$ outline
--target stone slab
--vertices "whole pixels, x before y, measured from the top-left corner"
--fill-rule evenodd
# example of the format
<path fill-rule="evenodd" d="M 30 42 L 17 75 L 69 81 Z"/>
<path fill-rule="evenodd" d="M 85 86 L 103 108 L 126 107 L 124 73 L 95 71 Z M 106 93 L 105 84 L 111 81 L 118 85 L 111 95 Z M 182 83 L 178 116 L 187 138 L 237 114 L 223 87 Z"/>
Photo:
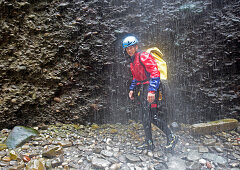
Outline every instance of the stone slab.
<path fill-rule="evenodd" d="M 39 132 L 36 130 L 35 129 L 22 126 L 15 126 L 11 132 L 10 133 L 6 141 L 6 144 L 8 148 L 13 149 L 14 149 L 21 146 L 26 142 L 30 140 L 31 138 L 39 135 Z"/>
<path fill-rule="evenodd" d="M 191 130 L 192 134 L 197 135 L 210 134 L 218 132 L 226 131 L 234 129 L 238 127 L 238 120 L 234 119 L 223 119 L 221 120 L 220 120 L 204 123 L 195 124 L 191 125 Z"/>

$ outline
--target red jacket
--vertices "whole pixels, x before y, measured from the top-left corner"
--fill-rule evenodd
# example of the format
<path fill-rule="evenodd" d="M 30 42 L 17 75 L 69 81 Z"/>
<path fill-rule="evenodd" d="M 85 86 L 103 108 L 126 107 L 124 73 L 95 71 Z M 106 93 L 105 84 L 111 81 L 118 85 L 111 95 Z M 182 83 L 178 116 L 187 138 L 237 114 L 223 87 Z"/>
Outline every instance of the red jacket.
<path fill-rule="evenodd" d="M 159 87 L 160 81 L 160 73 L 158 69 L 157 65 L 154 58 L 153 59 L 152 55 L 146 52 L 138 52 L 133 56 L 131 58 L 132 62 L 130 64 L 131 71 L 133 76 L 133 80 L 131 86 L 130 85 L 130 90 L 132 90 L 136 87 L 135 86 L 141 83 L 146 84 L 144 83 L 149 83 L 149 91 L 157 91 Z M 140 53 L 142 55 L 139 57 Z M 140 59 L 141 61 L 138 60 Z"/>

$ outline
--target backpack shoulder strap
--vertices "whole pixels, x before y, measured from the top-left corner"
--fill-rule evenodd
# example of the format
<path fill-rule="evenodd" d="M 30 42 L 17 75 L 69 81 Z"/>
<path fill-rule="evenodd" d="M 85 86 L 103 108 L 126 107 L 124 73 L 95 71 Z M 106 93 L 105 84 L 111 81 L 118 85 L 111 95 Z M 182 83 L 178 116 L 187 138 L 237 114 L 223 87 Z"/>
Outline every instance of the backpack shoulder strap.
<path fill-rule="evenodd" d="M 142 62 L 140 56 L 141 58 L 141 54 L 145 51 L 140 51 L 139 56 L 139 61 L 141 65 L 145 68 L 145 66 Z"/>

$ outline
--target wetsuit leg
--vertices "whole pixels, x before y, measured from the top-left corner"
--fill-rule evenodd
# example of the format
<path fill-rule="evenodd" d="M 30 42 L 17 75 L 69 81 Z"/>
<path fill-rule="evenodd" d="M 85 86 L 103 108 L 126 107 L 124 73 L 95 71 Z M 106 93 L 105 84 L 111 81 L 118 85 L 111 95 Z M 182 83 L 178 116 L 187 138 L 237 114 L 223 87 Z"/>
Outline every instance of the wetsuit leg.
<path fill-rule="evenodd" d="M 167 123 L 167 122 L 160 118 L 159 114 L 158 116 L 158 111 L 157 107 L 159 94 L 157 93 L 155 97 L 155 101 L 151 104 L 151 116 L 152 114 L 151 119 L 152 117 L 151 122 L 159 128 L 168 136 L 171 134 L 171 130 L 168 128 Z"/>
<path fill-rule="evenodd" d="M 142 120 L 142 123 L 143 125 L 146 138 L 146 141 L 152 141 L 152 137 L 151 122 L 151 114 L 149 104 L 147 101 L 147 93 L 148 85 L 138 85 L 137 89 L 139 89 L 136 91 L 140 92 L 138 98 L 140 102 L 140 112 Z"/>
<path fill-rule="evenodd" d="M 146 139 L 146 141 L 150 141 L 148 140 L 152 141 L 152 137 L 151 122 L 151 113 L 148 105 L 145 100 L 143 104 L 142 102 L 142 108 L 141 106 L 142 114 L 142 120 L 145 133 Z"/>

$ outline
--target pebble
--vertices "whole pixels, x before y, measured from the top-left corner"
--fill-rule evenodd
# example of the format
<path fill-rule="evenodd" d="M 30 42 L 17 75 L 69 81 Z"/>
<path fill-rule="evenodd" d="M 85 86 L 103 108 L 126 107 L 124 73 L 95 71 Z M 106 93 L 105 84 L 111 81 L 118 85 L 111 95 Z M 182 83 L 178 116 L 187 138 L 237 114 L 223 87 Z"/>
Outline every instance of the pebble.
<path fill-rule="evenodd" d="M 110 170 L 116 170 L 120 169 L 121 165 L 120 163 L 114 163 L 116 164 L 112 164 L 109 169 Z"/>
<path fill-rule="evenodd" d="M 126 156 L 127 160 L 129 160 L 131 162 L 139 162 L 140 160 L 141 159 L 137 156 L 131 154 L 127 154 Z"/>
<path fill-rule="evenodd" d="M 150 157 L 153 157 L 153 152 L 152 151 L 148 151 L 147 155 Z"/>
<path fill-rule="evenodd" d="M 6 162 L 10 162 L 11 160 L 12 159 L 8 156 L 4 156 L 2 159 L 2 161 Z"/>
<path fill-rule="evenodd" d="M 240 152 L 239 154 L 233 153 L 232 154 L 236 159 L 240 160 L 240 154 L 239 156 Z"/>
<path fill-rule="evenodd" d="M 112 157 L 113 156 L 113 152 L 107 150 L 103 150 L 102 149 L 101 154 L 107 157 Z"/>
<path fill-rule="evenodd" d="M 209 169 L 213 168 L 212 164 L 208 161 L 206 163 L 207 168 Z"/>
<path fill-rule="evenodd" d="M 199 163 L 203 165 L 204 165 L 208 162 L 204 159 L 199 159 Z"/>
<path fill-rule="evenodd" d="M 11 164 L 8 162 L 0 161 L 0 166 L 3 167 L 9 166 Z"/>
<path fill-rule="evenodd" d="M 231 168 L 234 168 L 239 167 L 240 169 L 240 162 L 233 162 L 231 163 L 230 164 Z"/>
<path fill-rule="evenodd" d="M 29 144 L 25 144 L 22 146 L 22 150 L 28 150 L 30 148 Z"/>
<path fill-rule="evenodd" d="M 214 149 L 219 153 L 223 153 L 223 149 L 222 148 L 218 146 L 214 146 Z"/>
<path fill-rule="evenodd" d="M 206 146 L 210 146 L 215 145 L 216 141 L 216 139 L 205 139 L 203 142 L 204 145 Z"/>
<path fill-rule="evenodd" d="M 28 162 L 32 159 L 30 157 L 25 155 L 25 157 L 24 155 L 22 159 L 24 162 Z"/>
<path fill-rule="evenodd" d="M 199 146 L 198 151 L 201 153 L 208 153 L 209 151 L 209 149 L 208 148 L 203 146 Z"/>
<path fill-rule="evenodd" d="M 110 166 L 111 163 L 108 161 L 104 159 L 94 157 L 92 160 L 93 167 L 94 166 L 95 166 L 99 168 L 105 168 L 109 166 Z"/>

